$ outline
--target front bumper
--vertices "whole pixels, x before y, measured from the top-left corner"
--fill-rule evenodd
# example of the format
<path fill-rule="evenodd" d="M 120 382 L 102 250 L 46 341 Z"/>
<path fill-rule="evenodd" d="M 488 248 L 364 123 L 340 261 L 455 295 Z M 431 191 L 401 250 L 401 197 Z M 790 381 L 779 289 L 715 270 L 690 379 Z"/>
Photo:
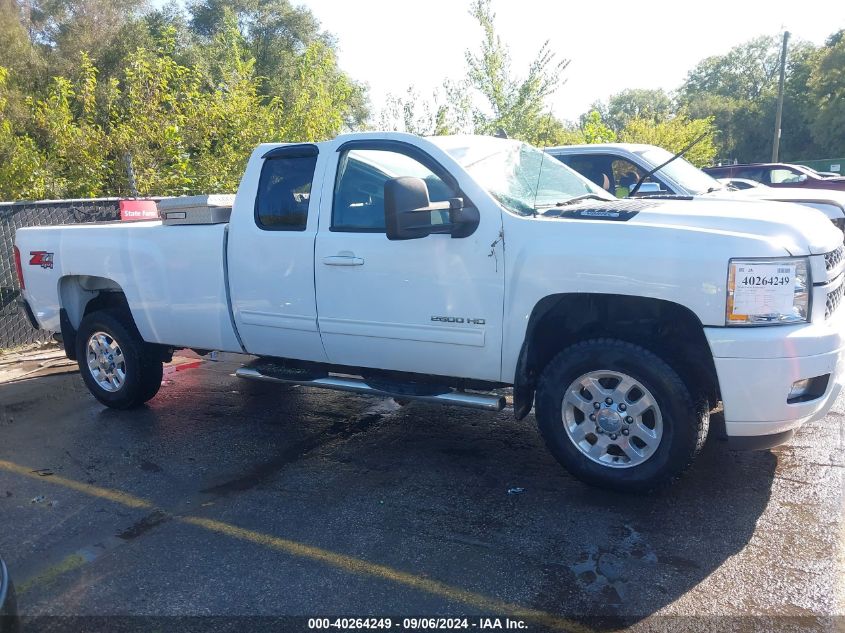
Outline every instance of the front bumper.
<path fill-rule="evenodd" d="M 793 431 L 805 423 L 825 416 L 841 392 L 845 383 L 845 308 L 826 321 L 795 326 L 772 326 L 741 328 L 704 328 L 713 355 L 723 401 L 726 433 L 734 445 L 761 449 L 788 440 Z M 790 390 L 796 381 L 829 375 L 824 392 L 804 401 L 788 402 Z"/>

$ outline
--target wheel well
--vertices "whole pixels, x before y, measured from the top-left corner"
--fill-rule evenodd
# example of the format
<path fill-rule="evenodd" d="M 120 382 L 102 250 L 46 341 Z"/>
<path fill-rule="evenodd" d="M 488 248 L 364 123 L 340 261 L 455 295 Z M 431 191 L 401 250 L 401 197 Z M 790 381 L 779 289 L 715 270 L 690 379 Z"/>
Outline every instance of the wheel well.
<path fill-rule="evenodd" d="M 131 311 L 125 296 L 122 291 L 112 291 L 102 290 L 97 295 L 86 304 L 83 316 L 87 315 L 94 312 L 104 310 L 111 310 L 123 313 L 131 319 L 134 326 L 134 320 L 131 315 Z"/>
<path fill-rule="evenodd" d="M 121 321 L 141 339 L 126 297 L 120 285 L 112 280 L 101 277 L 81 275 L 63 277 L 60 281 L 59 290 L 61 302 L 61 332 L 66 354 L 73 361 L 76 355 L 76 333 L 83 318 L 87 315 L 100 310 L 111 310 L 119 315 Z M 155 348 L 164 362 L 168 362 L 172 357 L 172 349 L 165 346 L 148 344 L 151 348 Z"/>
<path fill-rule="evenodd" d="M 658 355 L 677 371 L 694 396 L 715 403 L 720 399 L 718 380 L 711 352 L 699 318 L 686 307 L 665 300 L 621 295 L 599 294 L 563 294 L 546 297 L 537 304 L 532 312 L 517 367 L 514 383 L 514 407 L 517 418 L 523 418 L 531 409 L 537 379 L 547 364 L 559 351 L 579 341 L 599 337 L 615 338 L 639 345 Z"/>
<path fill-rule="evenodd" d="M 74 329 L 78 329 L 82 319 L 85 315 L 95 310 L 115 306 L 128 306 L 123 290 L 119 284 L 107 278 L 83 275 L 63 276 L 59 282 L 59 293 L 62 309 L 66 311 L 68 322 Z"/>

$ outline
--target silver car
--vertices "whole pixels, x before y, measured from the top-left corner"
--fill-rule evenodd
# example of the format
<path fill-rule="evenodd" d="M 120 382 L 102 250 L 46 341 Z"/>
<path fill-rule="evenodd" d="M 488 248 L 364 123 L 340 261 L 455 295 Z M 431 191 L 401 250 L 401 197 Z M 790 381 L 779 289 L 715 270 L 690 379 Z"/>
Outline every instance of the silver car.
<path fill-rule="evenodd" d="M 679 156 L 644 181 L 636 196 L 700 197 L 739 200 L 765 200 L 794 203 L 815 208 L 825 213 L 836 226 L 845 232 L 845 192 L 821 189 L 775 189 L 768 187 L 753 187 L 739 191 L 728 187 Z M 545 149 L 548 153 L 618 197 L 627 197 L 636 180 L 672 158 L 672 154 L 665 149 L 652 145 L 627 143 L 609 143 L 552 147 Z"/>

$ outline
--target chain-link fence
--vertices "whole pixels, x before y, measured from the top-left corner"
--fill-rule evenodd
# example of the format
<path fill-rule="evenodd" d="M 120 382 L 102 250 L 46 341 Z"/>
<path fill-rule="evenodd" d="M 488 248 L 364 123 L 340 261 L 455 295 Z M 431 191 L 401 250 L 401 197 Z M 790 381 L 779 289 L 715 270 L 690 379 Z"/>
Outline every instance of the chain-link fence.
<path fill-rule="evenodd" d="M 20 291 L 14 263 L 13 248 L 15 231 L 21 227 L 69 224 L 116 220 L 120 218 L 118 198 L 31 202 L 0 203 L 0 349 L 4 349 L 49 340 L 52 333 L 33 329 L 26 318 L 19 310 L 17 303 Z"/>

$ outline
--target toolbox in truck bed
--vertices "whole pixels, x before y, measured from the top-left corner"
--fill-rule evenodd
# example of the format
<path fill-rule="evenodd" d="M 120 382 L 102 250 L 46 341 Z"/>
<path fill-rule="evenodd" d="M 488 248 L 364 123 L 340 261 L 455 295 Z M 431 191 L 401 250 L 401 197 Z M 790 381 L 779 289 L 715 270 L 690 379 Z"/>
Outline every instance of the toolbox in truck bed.
<path fill-rule="evenodd" d="M 228 223 L 234 202 L 235 196 L 231 194 L 212 194 L 210 195 L 186 196 L 161 200 L 158 204 L 159 213 L 165 225 L 187 225 Z"/>

